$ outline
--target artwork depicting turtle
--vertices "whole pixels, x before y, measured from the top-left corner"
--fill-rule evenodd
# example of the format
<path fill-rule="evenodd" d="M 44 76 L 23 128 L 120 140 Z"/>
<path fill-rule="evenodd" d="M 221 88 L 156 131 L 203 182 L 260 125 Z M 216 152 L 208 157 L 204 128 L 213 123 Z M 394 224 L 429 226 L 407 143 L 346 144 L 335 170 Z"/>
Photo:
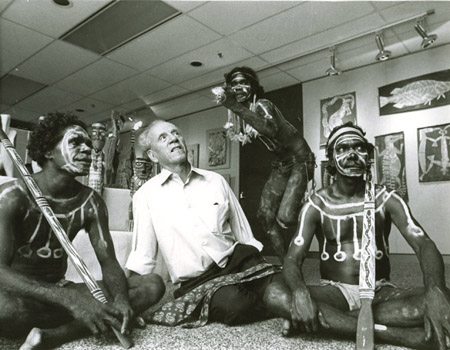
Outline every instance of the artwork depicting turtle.
<path fill-rule="evenodd" d="M 450 70 L 445 70 L 405 80 L 384 86 L 379 88 L 379 96 L 380 116 L 435 107 L 450 104 Z"/>
<path fill-rule="evenodd" d="M 325 145 L 332 129 L 349 121 L 353 122 L 353 124 L 357 124 L 356 119 L 356 99 L 355 92 L 339 95 L 325 99 L 320 101 L 321 107 L 321 123 L 320 127 L 321 131 L 320 138 L 320 145 Z"/>
<path fill-rule="evenodd" d="M 404 134 L 403 132 L 393 133 L 394 134 L 383 135 L 375 137 L 376 157 L 377 179 L 377 183 L 385 185 L 388 189 L 395 190 L 406 202 L 408 199 L 408 195 L 406 182 L 405 161 Z"/>
<path fill-rule="evenodd" d="M 443 124 L 434 126 L 418 129 L 418 147 L 419 169 L 419 182 L 450 181 L 450 162 L 449 158 L 450 138 L 450 124 Z"/>

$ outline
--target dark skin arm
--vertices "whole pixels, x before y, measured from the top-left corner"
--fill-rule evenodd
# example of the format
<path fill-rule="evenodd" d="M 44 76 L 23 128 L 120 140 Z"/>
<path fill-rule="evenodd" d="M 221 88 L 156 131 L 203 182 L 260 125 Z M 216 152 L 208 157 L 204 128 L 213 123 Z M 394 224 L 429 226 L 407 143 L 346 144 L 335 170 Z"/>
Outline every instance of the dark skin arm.
<path fill-rule="evenodd" d="M 249 124 L 260 133 L 268 137 L 272 138 L 276 136 L 278 129 L 276 122 L 272 119 L 265 118 L 250 110 L 249 110 L 247 106 L 237 101 L 236 96 L 234 92 L 228 85 L 224 87 L 226 98 L 221 104 L 235 113 L 239 115 L 243 120 Z"/>
<path fill-rule="evenodd" d="M 58 287 L 53 284 L 31 278 L 11 268 L 12 261 L 17 248 L 15 245 L 15 238 L 18 234 L 19 227 L 17 223 L 22 221 L 30 206 L 29 200 L 23 192 L 18 189 L 13 189 L 7 193 L 3 191 L 6 187 L 11 189 L 12 185 L 8 184 L 1 187 L 0 192 L 0 239 L 0 284 L 4 290 L 12 294 L 38 302 L 60 306 L 68 310 L 74 318 L 79 320 L 95 334 L 108 330 L 108 325 L 112 325 L 120 328 L 120 322 L 117 321 L 118 312 L 111 308 L 97 301 L 93 298 L 87 298 L 77 290 L 69 288 L 62 288 Z"/>
<path fill-rule="evenodd" d="M 317 226 L 320 222 L 320 217 L 318 212 L 307 203 L 302 209 L 300 215 L 300 220 L 296 235 L 294 236 L 284 261 L 283 272 L 283 277 L 286 284 L 292 293 L 292 304 L 290 308 L 293 326 L 307 332 L 313 332 L 318 331 L 320 325 L 327 328 L 328 326 L 316 303 L 311 296 L 304 279 L 302 272 L 302 266 L 311 243 Z"/>
<path fill-rule="evenodd" d="M 108 215 L 105 203 L 101 197 L 95 192 L 94 196 L 87 207 L 89 217 L 88 226 L 86 229 L 89 233 L 90 240 L 102 270 L 103 281 L 111 297 L 112 306 L 118 311 L 122 318 L 121 333 L 127 333 L 129 324 L 134 314 L 129 302 L 127 281 L 124 273 L 116 258 L 112 238 L 108 226 Z"/>
<path fill-rule="evenodd" d="M 399 196 L 394 195 L 386 202 L 386 209 L 391 216 L 392 220 L 403 236 L 415 252 L 417 256 L 422 270 L 425 289 L 425 306 L 424 323 L 427 340 L 431 339 L 433 332 L 438 342 L 440 350 L 446 350 L 446 345 L 445 336 L 450 337 L 450 296 L 448 290 L 445 286 L 444 270 L 444 266 L 442 257 L 436 246 L 412 215 L 408 206 Z"/>

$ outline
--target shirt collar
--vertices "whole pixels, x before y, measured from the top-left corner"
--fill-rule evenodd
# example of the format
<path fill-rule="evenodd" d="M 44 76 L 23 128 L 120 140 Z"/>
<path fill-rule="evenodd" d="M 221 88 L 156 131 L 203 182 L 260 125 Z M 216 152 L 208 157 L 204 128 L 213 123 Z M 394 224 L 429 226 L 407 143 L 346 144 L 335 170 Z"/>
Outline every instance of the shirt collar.
<path fill-rule="evenodd" d="M 159 174 L 160 181 L 160 185 L 162 185 L 168 181 L 174 173 L 164 168 L 160 171 L 162 172 Z M 202 176 L 205 176 L 205 171 L 201 169 L 191 166 L 191 170 L 188 176 L 188 182 L 194 173 L 195 174 Z"/>

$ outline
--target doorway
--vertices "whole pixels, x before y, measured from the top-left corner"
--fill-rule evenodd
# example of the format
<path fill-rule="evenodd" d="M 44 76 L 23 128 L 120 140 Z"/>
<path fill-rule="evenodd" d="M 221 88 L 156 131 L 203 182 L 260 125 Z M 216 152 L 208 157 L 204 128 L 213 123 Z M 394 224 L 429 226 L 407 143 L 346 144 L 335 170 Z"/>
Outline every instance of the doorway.
<path fill-rule="evenodd" d="M 239 181 L 240 185 L 239 196 L 239 200 L 251 226 L 254 236 L 258 240 L 264 245 L 263 254 L 267 256 L 273 256 L 275 253 L 271 246 L 270 242 L 262 231 L 262 227 L 258 221 L 256 215 L 262 190 L 271 170 L 271 164 L 274 159 L 274 155 L 258 140 L 254 140 L 253 142 L 240 147 L 240 162 Z M 297 128 L 303 137 L 303 123 L 302 84 L 298 84 L 266 93 L 264 97 L 273 102 L 279 109 L 285 118 Z M 288 235 L 292 236 L 294 232 L 288 232 Z"/>

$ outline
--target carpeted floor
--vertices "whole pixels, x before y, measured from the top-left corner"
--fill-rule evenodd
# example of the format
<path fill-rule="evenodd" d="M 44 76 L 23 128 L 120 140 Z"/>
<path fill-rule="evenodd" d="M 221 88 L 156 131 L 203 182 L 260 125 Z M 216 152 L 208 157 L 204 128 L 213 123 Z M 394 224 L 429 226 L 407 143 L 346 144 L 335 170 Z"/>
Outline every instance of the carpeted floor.
<path fill-rule="evenodd" d="M 182 349 L 190 350 L 196 349 L 207 350 L 230 349 L 249 350 L 290 349 L 353 350 L 355 346 L 354 340 L 336 340 L 331 338 L 308 335 L 301 335 L 290 338 L 284 338 L 280 335 L 281 319 L 272 319 L 245 326 L 231 327 L 214 323 L 198 329 L 184 329 L 179 327 L 173 328 L 149 325 L 143 330 L 138 329 L 133 331 L 132 338 L 135 344 L 133 349 L 156 349 L 160 350 L 169 349 L 177 350 Z M 394 256 L 392 260 L 392 280 L 400 286 L 422 285 L 422 278 L 416 257 L 406 256 Z M 63 345 L 60 349 L 65 350 L 121 350 L 122 348 L 117 340 L 112 335 L 107 337 L 91 337 Z M 304 271 L 307 282 L 311 283 L 318 280 L 318 259 L 307 259 Z M 22 342 L 0 339 L 0 350 L 7 350 L 18 349 Z M 377 350 L 398 350 L 406 348 L 387 345 L 378 345 Z M 174 286 L 168 285 L 167 291 L 161 303 L 170 300 Z M 450 282 L 450 264 L 446 260 L 446 280 Z"/>

